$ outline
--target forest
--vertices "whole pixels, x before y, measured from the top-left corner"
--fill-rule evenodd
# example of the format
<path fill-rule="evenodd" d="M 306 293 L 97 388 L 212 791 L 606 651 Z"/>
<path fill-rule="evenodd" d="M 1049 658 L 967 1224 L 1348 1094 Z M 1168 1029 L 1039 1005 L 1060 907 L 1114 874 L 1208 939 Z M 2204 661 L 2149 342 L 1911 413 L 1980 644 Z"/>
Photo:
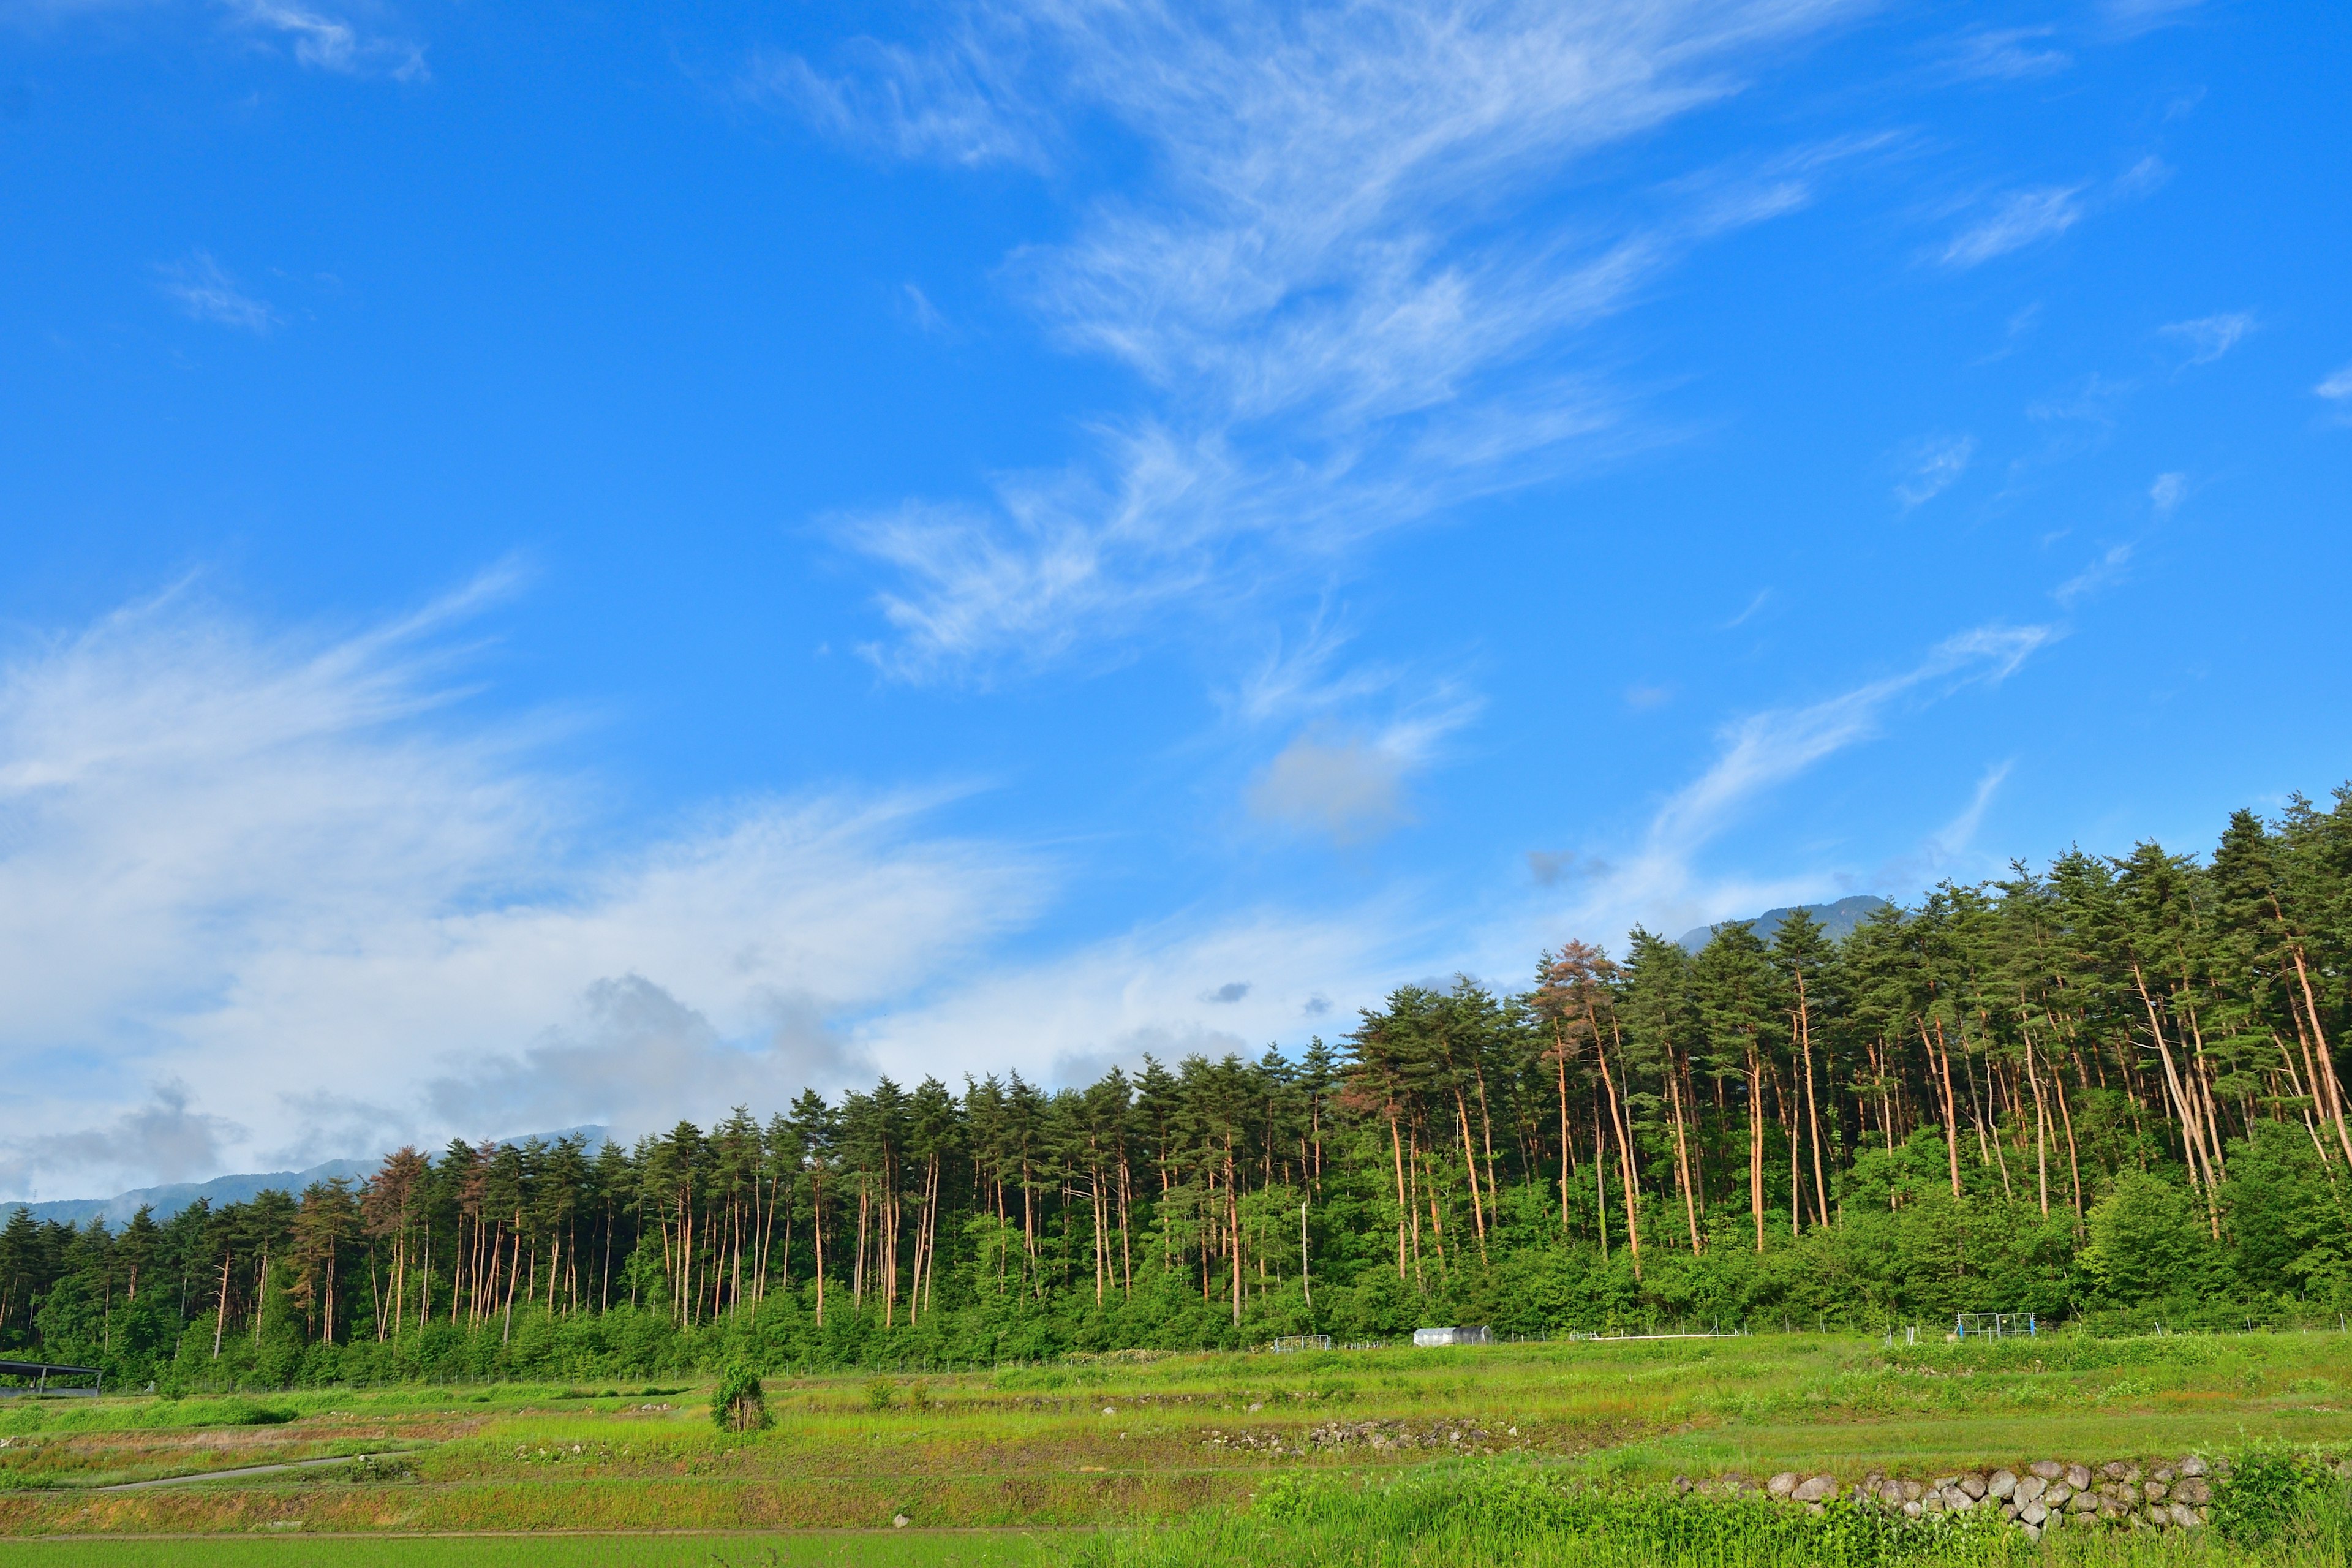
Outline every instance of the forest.
<path fill-rule="evenodd" d="M 1049 1091 L 1012 1074 L 796 1098 L 761 1121 L 749 1108 L 619 1146 L 571 1141 L 398 1151 L 368 1178 L 109 1226 L 39 1224 L 19 1207 L 0 1230 L 0 1353 L 105 1367 L 113 1384 L 182 1389 L 665 1373 L 709 1367 L 960 1366 L 1132 1349 L 1250 1346 L 1297 1332 L 1364 1342 L 1456 1321 L 1528 1334 L 1656 1326 L 1937 1325 L 1958 1311 L 2026 1311 L 2115 1331 L 2333 1319 L 2352 1307 L 2352 1140 L 2337 1056 L 2352 1023 L 2352 784 L 2324 807 L 2298 795 L 2273 819 L 2239 811 L 2208 856 L 2084 854 L 1885 907 L 1838 942 L 1800 912 L 1763 941 L 1748 924 L 1719 925 L 1700 952 L 1637 928 L 1618 953 L 1573 939 L 1541 955 L 1525 990 L 1402 985 L 1342 1037 L 1256 1058 L 1191 1057 Z"/>

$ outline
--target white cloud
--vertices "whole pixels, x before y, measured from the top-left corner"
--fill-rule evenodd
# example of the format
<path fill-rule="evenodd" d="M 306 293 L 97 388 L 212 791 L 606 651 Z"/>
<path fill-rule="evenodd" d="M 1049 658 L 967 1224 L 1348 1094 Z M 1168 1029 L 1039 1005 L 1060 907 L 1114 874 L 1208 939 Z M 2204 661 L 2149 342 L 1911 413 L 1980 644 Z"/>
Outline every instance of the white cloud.
<path fill-rule="evenodd" d="M 2347 365 L 2325 378 L 2313 388 L 2315 395 L 2337 405 L 2340 411 L 2339 417 L 2352 422 L 2352 365 Z"/>
<path fill-rule="evenodd" d="M 1328 833 L 1336 842 L 1349 843 L 1381 834 L 1405 819 L 1400 787 L 1410 759 L 1377 742 L 1355 736 L 1329 736 L 1308 733 L 1296 738 L 1278 753 L 1248 794 L 1252 812 L 1267 820 Z"/>
<path fill-rule="evenodd" d="M 2159 475 L 2150 487 L 2149 497 L 2151 505 L 2159 515 L 2174 510 L 2187 496 L 2189 489 L 2188 476 L 2179 472 L 2168 472 Z"/>
<path fill-rule="evenodd" d="M 265 335 L 283 320 L 268 302 L 244 292 L 206 251 L 197 249 L 183 261 L 159 268 L 159 287 L 192 317 Z"/>
<path fill-rule="evenodd" d="M 187 1086 L 171 1080 L 152 1087 L 148 1103 L 128 1109 L 105 1124 L 63 1132 L 31 1132 L 0 1142 L 0 1193 L 34 1193 L 40 1173 L 58 1170 L 124 1168 L 123 1152 L 137 1151 L 136 1171 L 159 1182 L 207 1178 L 218 1173 L 224 1151 L 243 1136 L 245 1130 L 220 1118 L 192 1110 Z"/>
<path fill-rule="evenodd" d="M 1904 477 L 1895 487 L 1895 496 L 1906 512 L 1938 496 L 1963 475 L 1973 458 L 1978 444 L 1973 437 L 1934 437 L 1916 441 L 1905 453 L 1902 461 Z"/>
<path fill-rule="evenodd" d="M 1084 1080 L 1117 1064 L 1132 1068 L 1146 1050 L 1166 1058 L 1193 1050 L 1255 1056 L 1270 1039 L 1297 1040 L 1302 1019 L 1348 1013 L 1385 994 L 1400 973 L 1427 972 L 1433 955 L 1459 949 L 1459 934 L 1392 897 L 1375 897 L 1340 914 L 1322 917 L 1252 908 L 1209 916 L 1196 910 L 1030 964 L 983 968 L 922 1005 L 891 1012 L 858 1031 L 855 1038 L 882 1069 L 904 1079 L 940 1061 L 940 1041 L 954 1041 L 952 1060 L 975 1072 L 1013 1068 L 1049 1082 Z M 1213 999 L 1236 984 L 1248 987 L 1230 1001 Z"/>
<path fill-rule="evenodd" d="M 1436 762 L 1446 737 L 1474 721 L 1484 702 L 1453 679 L 1411 681 L 1397 668 L 1371 662 L 1337 670 L 1348 637 L 1319 615 L 1296 644 L 1286 648 L 1278 644 L 1225 702 L 1231 716 L 1253 731 L 1281 724 L 1300 726 L 1245 791 L 1248 809 L 1257 818 L 1349 844 L 1379 837 L 1410 818 L 1404 787 L 1410 778 Z"/>
<path fill-rule="evenodd" d="M 2129 37 L 2180 22 L 2201 4 L 2201 0 L 2103 0 L 2098 8 L 2103 19 L 2115 33 Z"/>
<path fill-rule="evenodd" d="M 1247 792 L 1250 810 L 1262 819 L 1325 834 L 1338 843 L 1352 843 L 1377 837 L 1410 818 L 1402 789 L 1409 777 L 1433 764 L 1446 736 L 1472 721 L 1483 704 L 1451 683 L 1441 683 L 1421 697 L 1403 705 L 1372 733 L 1348 730 L 1328 720 L 1315 721 L 1280 751 Z"/>
<path fill-rule="evenodd" d="M 1638 681 L 1624 691 L 1623 700 L 1628 707 L 1636 711 L 1645 711 L 1663 707 L 1673 700 L 1676 692 L 1671 687 Z"/>
<path fill-rule="evenodd" d="M 1998 684 L 2060 634 L 2050 627 L 1990 626 L 1949 637 L 1913 667 L 1808 705 L 1754 713 L 1724 728 L 1717 757 L 1703 773 L 1663 802 L 1637 846 L 1591 864 L 1567 914 L 1567 930 L 1612 938 L 1639 921 L 1671 931 L 1822 895 L 1825 879 L 1819 872 L 1776 879 L 1702 875 L 1697 863 L 1703 850 L 1774 790 L 1804 775 L 1832 757 L 1878 736 L 1895 715 L 1939 701 L 1968 686 Z M 1979 786 L 1978 813 L 2004 775 Z M 1965 817 L 1944 834 L 1973 828 L 1973 819 Z M 1560 912 L 1549 911 L 1546 923 L 1557 925 Z"/>
<path fill-rule="evenodd" d="M 2160 329 L 2164 334 L 2180 339 L 2187 346 L 2189 365 L 2201 365 L 2220 359 L 2257 326 L 2256 319 L 2249 312 L 2226 312 L 2167 325 Z"/>
<path fill-rule="evenodd" d="M 1939 258 L 1948 265 L 1968 268 L 2057 236 L 2073 227 L 2084 216 L 2082 195 L 2086 187 L 2079 184 L 2040 188 L 2012 193 L 2000 199 L 1990 213 L 1949 239 Z"/>
<path fill-rule="evenodd" d="M 149 1179 L 175 1145 L 76 1137 L 119 1122 L 125 1083 L 188 1084 L 176 1110 L 222 1153 L 284 1146 L 317 1108 L 413 1131 L 499 1132 L 545 1117 L 631 1124 L 725 1109 L 707 1100 L 727 1085 L 837 1078 L 856 1058 L 842 1031 L 919 989 L 1037 908 L 1045 868 L 1024 852 L 926 833 L 924 796 L 842 795 L 734 802 L 646 842 L 607 842 L 587 791 L 533 754 L 546 724 L 467 719 L 450 679 L 450 629 L 481 593 L 343 637 L 265 637 L 182 592 L 127 609 L 80 634 L 27 645 L 0 668 L 0 1074 L 12 1087 L 0 1128 L 0 1176 L 27 1188 Z"/>
<path fill-rule="evenodd" d="M 1723 624 L 1719 629 L 1726 630 L 1735 629 L 1748 622 L 1760 613 L 1771 600 L 1773 591 L 1769 586 L 1757 592 L 1743 609 Z"/>
<path fill-rule="evenodd" d="M 1926 847 L 1931 858 L 1930 874 L 1941 873 L 1957 861 L 1972 846 L 1995 795 L 2014 768 L 2013 759 L 1990 767 L 1979 781 L 1966 808 L 1929 837 Z"/>
<path fill-rule="evenodd" d="M 402 80 L 423 79 L 428 76 L 421 46 L 365 31 L 351 20 L 283 0 L 225 0 L 232 19 L 252 33 L 274 35 L 289 41 L 296 61 L 307 67 L 346 74 L 384 74 Z"/>
<path fill-rule="evenodd" d="M 2077 600 L 2101 591 L 2120 579 L 2136 552 L 2135 544 L 2126 542 L 2110 547 L 2083 570 L 2053 591 L 2052 596 L 2060 605 L 2071 607 Z"/>
<path fill-rule="evenodd" d="M 902 296 L 908 315 L 917 329 L 928 334 L 948 334 L 951 330 L 943 315 L 918 285 L 909 282 L 903 285 Z"/>
<path fill-rule="evenodd" d="M 1042 165 L 1049 122 L 1024 106 L 1006 68 L 1005 55 L 1018 52 L 1014 39 L 989 37 L 989 23 L 1011 19 L 982 8 L 971 8 L 956 20 L 960 37 L 951 47 L 919 51 L 864 38 L 855 42 L 840 75 L 822 75 L 798 55 L 756 50 L 736 83 L 740 97 L 793 111 L 821 132 L 880 154 L 970 166 L 995 163 Z"/>
<path fill-rule="evenodd" d="M 2053 26 L 1976 30 L 1950 41 L 1946 68 L 1955 76 L 1970 79 L 2012 80 L 2037 79 L 2053 75 L 2071 68 L 2074 58 L 2063 50 L 2042 46 L 2056 33 Z"/>
<path fill-rule="evenodd" d="M 1399 3 L 1265 13 L 1239 8 L 1039 4 L 977 6 L 924 52 L 869 43 L 830 76 L 798 59 L 765 59 L 756 74 L 817 122 L 865 145 L 956 163 L 1045 159 L 1065 116 L 1110 120 L 1134 138 L 1145 175 L 1086 210 L 1069 241 L 1018 252 L 1008 273 L 1062 344 L 1128 365 L 1145 389 L 1140 411 L 1102 424 L 1094 453 L 1061 472 L 1000 479 L 987 503 L 919 503 L 835 519 L 835 535 L 894 573 L 881 605 L 896 637 L 867 652 L 890 674 L 920 679 L 1059 657 L 1213 586 L 1226 606 L 1375 531 L 1554 472 L 1621 423 L 1622 395 L 1549 365 L 1570 334 L 1627 305 L 1694 243 L 1802 205 L 1821 168 L 1865 146 L 1839 144 L 1648 193 L 1569 221 L 1526 222 L 1529 195 L 1581 157 L 1738 90 L 1742 67 L 1849 8 L 1836 0 L 1449 8 Z"/>
<path fill-rule="evenodd" d="M 1150 1051 L 1247 1050 L 1382 993 L 1393 973 L 1423 972 L 1453 937 L 1391 897 L 1356 901 L 1337 916 L 1265 909 L 1181 910 L 1158 923 L 1026 957 L 1014 944 L 1051 892 L 1050 868 L 1032 851 L 930 832 L 928 796 L 835 795 L 732 802 L 648 837 L 614 835 L 595 813 L 593 790 L 543 758 L 556 725 L 471 714 L 458 627 L 503 585 L 495 579 L 411 617 L 341 636 L 268 637 L 181 589 L 70 635 L 26 644 L 0 667 L 0 1197 L 97 1194 L 153 1181 L 369 1154 L 392 1144 L 602 1122 L 625 1135 L 747 1102 L 770 1110 L 799 1089 L 1009 1068 L 1052 1083 Z M 1367 741 L 1415 767 L 1465 705 L 1456 698 L 1408 702 Z M 1266 721 L 1323 709 L 1276 700 Z"/>

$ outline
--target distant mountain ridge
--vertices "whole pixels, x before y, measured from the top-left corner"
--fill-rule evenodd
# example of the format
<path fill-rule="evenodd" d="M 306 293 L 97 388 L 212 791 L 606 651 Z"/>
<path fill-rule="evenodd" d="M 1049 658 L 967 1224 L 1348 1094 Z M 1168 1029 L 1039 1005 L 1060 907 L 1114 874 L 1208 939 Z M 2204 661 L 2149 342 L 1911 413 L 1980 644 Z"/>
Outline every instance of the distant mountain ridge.
<path fill-rule="evenodd" d="M 1854 895 L 1829 903 L 1771 909 L 1748 921 L 1760 940 L 1769 944 L 1783 920 L 1801 910 L 1822 926 L 1829 940 L 1842 940 L 1877 910 L 1887 905 L 1888 900 L 1874 895 Z M 1742 922 L 1726 921 L 1688 931 L 1679 940 L 1679 945 L 1695 953 L 1705 947 L 1722 925 Z"/>
<path fill-rule="evenodd" d="M 310 1184 L 341 1178 L 355 1184 L 378 1169 L 380 1157 L 367 1160 L 334 1159 L 304 1170 L 223 1175 L 205 1182 L 171 1184 L 125 1192 L 110 1198 L 86 1198 L 18 1204 L 0 1203 L 0 1214 L 26 1207 L 35 1221 L 84 1226 L 91 1218 L 103 1218 L 112 1229 L 130 1220 L 142 1206 L 151 1207 L 155 1221 L 166 1221 L 203 1198 L 215 1207 L 249 1201 L 262 1191 L 274 1189 L 298 1194 Z M 592 1145 L 608 1134 L 606 1126 L 590 1125 L 496 1140 L 498 1143 L 551 1142 L 567 1136 L 584 1135 Z"/>

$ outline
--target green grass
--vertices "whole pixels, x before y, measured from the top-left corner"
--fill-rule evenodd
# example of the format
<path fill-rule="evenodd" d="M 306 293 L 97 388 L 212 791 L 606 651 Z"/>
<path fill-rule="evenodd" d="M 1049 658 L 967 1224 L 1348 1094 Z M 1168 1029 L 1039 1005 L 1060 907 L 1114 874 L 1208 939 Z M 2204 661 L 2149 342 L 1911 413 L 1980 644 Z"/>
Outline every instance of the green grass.
<path fill-rule="evenodd" d="M 331 1537 L 283 1535 L 257 1539 L 42 1540 L 0 1543 L 0 1563 L 14 1568 L 1038 1568 L 1045 1557 L 1031 1532 L 957 1533 L 908 1531 L 742 1536 L 685 1535 L 652 1536 Z"/>
<path fill-rule="evenodd" d="M 2291 1456 L 2273 1454 L 2274 1488 L 2257 1489 L 2260 1506 L 2215 1509 L 2216 1524 L 2190 1532 L 2083 1527 L 2054 1533 L 2039 1544 L 1985 1514 L 1918 1519 L 1842 1501 L 1813 1511 L 1754 1498 L 1687 1498 L 1655 1489 L 1629 1490 L 1566 1479 L 1559 1471 L 1507 1460 L 1486 1460 L 1390 1478 L 1290 1477 L 1268 1485 L 1251 1511 L 1206 1514 L 1169 1530 L 1097 1534 L 1073 1543 L 1073 1568 L 1252 1568 L 1267 1563 L 1328 1568 L 1446 1568 L 1467 1563 L 1537 1568 L 2341 1568 L 2352 1542 L 2352 1499 L 2325 1472 Z"/>
<path fill-rule="evenodd" d="M 2265 1439 L 2352 1454 L 2352 1335 L 2325 1332 L 2103 1340 L 2076 1337 L 1895 1347 L 1875 1339 L 1811 1335 L 1265 1355 L 1113 1356 L 1061 1366 L 938 1375 L 770 1378 L 772 1429 L 740 1436 L 713 1430 L 701 1386 L 590 1384 L 306 1391 L 247 1397 L 13 1402 L 0 1412 L 0 1536 L 196 1534 L 268 1552 L 272 1531 L 327 1552 L 331 1532 L 775 1531 L 775 1551 L 931 1552 L 929 1542 L 965 1539 L 1001 1553 L 1008 1538 L 924 1534 L 947 1527 L 1113 1527 L 1113 1533 L 1056 1549 L 1059 1568 L 1074 1554 L 1170 1552 L 1191 1532 L 1279 1531 L 1254 1504 L 1284 1477 L 1326 1477 L 1352 1485 L 1441 1473 L 1472 1452 L 1629 1492 L 1661 1490 L 1674 1477 L 1827 1470 L 1850 1482 L 1874 1468 L 1916 1477 L 2051 1458 L 2095 1461 L 2235 1451 Z M 336 1469 L 119 1493 L 93 1489 L 109 1482 L 359 1451 L 396 1457 L 370 1475 Z M 1448 1561 L 1433 1536 L 1367 1539 L 1361 1562 Z M 1341 1520 L 1308 1543 L 1260 1542 L 1265 1552 L 1326 1549 L 1357 1527 Z M 877 1529 L 883 1535 L 827 1537 L 812 1531 Z M 888 1532 L 899 1512 L 918 1528 Z"/>

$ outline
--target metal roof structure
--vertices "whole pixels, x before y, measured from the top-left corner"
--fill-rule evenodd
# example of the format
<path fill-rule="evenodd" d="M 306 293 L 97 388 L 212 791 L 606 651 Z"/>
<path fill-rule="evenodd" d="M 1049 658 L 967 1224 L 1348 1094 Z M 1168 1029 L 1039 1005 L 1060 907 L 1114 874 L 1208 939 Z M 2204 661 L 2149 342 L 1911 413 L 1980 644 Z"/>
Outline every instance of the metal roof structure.
<path fill-rule="evenodd" d="M 11 1360 L 0 1360 L 0 1375 L 36 1379 L 34 1389 L 0 1389 L 0 1394 L 17 1394 L 28 1392 L 69 1392 L 80 1394 L 95 1394 L 102 1388 L 103 1372 L 99 1368 Z M 98 1386 L 91 1389 L 49 1390 L 48 1382 L 53 1377 L 89 1377 L 98 1380 Z"/>

